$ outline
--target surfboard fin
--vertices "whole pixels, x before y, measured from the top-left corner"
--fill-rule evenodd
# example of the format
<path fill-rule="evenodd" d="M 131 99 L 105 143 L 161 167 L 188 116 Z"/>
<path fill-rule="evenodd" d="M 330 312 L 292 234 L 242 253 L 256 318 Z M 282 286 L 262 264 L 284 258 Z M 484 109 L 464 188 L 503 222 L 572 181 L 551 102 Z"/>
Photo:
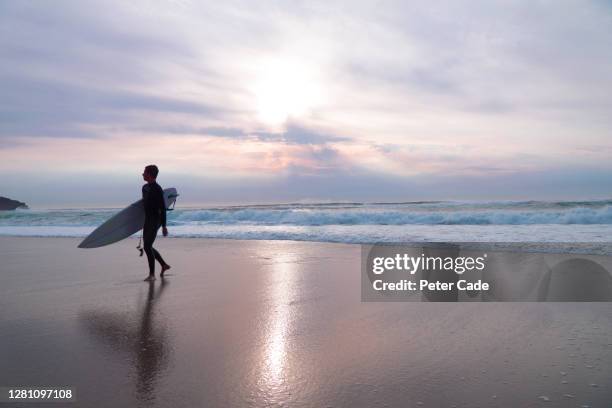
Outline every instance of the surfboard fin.
<path fill-rule="evenodd" d="M 165 209 L 168 211 L 173 211 L 176 203 L 176 198 L 177 196 L 178 198 L 179 194 L 170 194 L 172 195 L 168 195 L 169 200 L 170 199 L 173 198 L 175 199 L 172 203 L 168 208 Z"/>

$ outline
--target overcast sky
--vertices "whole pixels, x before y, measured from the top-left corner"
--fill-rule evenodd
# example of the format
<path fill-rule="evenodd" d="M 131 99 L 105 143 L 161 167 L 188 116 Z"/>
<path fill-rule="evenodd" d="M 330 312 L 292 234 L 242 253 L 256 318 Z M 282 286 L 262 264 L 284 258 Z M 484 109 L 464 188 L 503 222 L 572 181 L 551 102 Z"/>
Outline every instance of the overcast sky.
<path fill-rule="evenodd" d="M 605 1 L 427 1 L 305 2 L 157 1 L 3 1 L 0 9 L 0 194 L 28 202 L 31 206 L 119 205 L 138 197 L 143 165 L 155 163 L 161 168 L 160 185 L 177 187 L 188 204 L 264 202 L 310 200 L 536 199 L 611 197 L 612 182 L 612 4 Z"/>

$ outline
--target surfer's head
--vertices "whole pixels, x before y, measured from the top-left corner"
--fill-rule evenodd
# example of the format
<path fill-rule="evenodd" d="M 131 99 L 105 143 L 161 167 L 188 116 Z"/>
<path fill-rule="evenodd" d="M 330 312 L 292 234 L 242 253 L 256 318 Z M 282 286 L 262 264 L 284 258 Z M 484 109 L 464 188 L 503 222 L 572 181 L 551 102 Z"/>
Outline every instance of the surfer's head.
<path fill-rule="evenodd" d="M 144 180 L 148 182 L 153 181 L 155 180 L 159 172 L 158 166 L 154 165 L 147 165 L 144 170 L 143 175 Z"/>

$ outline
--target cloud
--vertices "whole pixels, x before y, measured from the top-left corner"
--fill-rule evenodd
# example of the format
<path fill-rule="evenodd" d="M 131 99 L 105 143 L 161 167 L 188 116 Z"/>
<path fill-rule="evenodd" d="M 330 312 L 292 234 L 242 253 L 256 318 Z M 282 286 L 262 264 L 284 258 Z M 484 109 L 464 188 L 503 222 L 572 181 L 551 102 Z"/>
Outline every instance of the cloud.
<path fill-rule="evenodd" d="M 131 127 L 126 128 L 125 130 L 133 131 L 158 132 L 162 134 L 181 135 L 197 135 L 227 139 L 245 140 L 267 142 L 279 142 L 289 145 L 325 145 L 331 143 L 340 143 L 353 141 L 350 137 L 343 136 L 332 134 L 304 126 L 294 123 L 289 123 L 284 130 L 275 132 L 274 131 L 252 130 L 235 127 L 209 126 L 169 125 L 166 126 L 162 125 Z"/>
<path fill-rule="evenodd" d="M 279 140 L 288 144 L 309 145 L 323 145 L 329 143 L 347 142 L 353 140 L 348 137 L 334 135 L 312 129 L 292 123 L 291 122 L 283 132 L 268 132 L 258 131 L 251 133 L 262 140 Z"/>
<path fill-rule="evenodd" d="M 89 125 L 100 125 L 142 123 L 144 118 L 151 122 L 151 115 L 160 114 L 179 114 L 205 116 L 222 116 L 224 112 L 222 108 L 177 98 L 113 88 L 99 88 L 49 80 L 3 76 L 0 80 L 0 86 L 3 91 L 3 103 L 0 109 L 0 136 L 69 136 L 80 135 L 85 137 L 94 135 L 85 128 Z M 137 118 L 134 113 L 142 115 Z"/>
<path fill-rule="evenodd" d="M 65 136 L 96 137 L 97 133 L 91 130 L 95 126 L 133 126 L 138 124 L 163 125 L 167 116 L 180 115 L 200 118 L 223 118 L 225 113 L 231 113 L 234 108 L 211 103 L 182 92 L 168 92 L 166 87 L 174 81 L 177 72 L 167 68 L 173 65 L 191 67 L 195 57 L 192 48 L 177 38 L 167 35 L 164 30 L 152 29 L 151 22 L 143 24 L 134 13 L 129 13 L 118 5 L 94 3 L 84 8 L 73 2 L 61 1 L 47 5 L 9 1 L 3 3 L 0 15 L 0 57 L 3 63 L 0 69 L 0 87 L 2 91 L 0 107 L 0 136 L 7 137 L 31 136 Z M 204 67 L 192 67 L 211 81 L 215 74 Z"/>

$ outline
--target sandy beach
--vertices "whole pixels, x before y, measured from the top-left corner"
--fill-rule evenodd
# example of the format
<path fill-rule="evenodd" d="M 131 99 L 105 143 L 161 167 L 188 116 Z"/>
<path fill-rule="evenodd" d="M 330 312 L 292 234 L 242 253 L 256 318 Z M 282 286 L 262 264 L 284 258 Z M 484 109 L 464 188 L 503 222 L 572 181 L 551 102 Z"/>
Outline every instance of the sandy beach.
<path fill-rule="evenodd" d="M 156 245 L 173 268 L 165 279 L 146 284 L 146 259 L 139 257 L 134 238 L 96 250 L 77 250 L 78 238 L 0 238 L 0 386 L 74 386 L 78 401 L 68 406 L 91 407 L 153 406 L 158 407 L 253 407 L 276 406 L 305 407 L 470 407 L 609 406 L 612 399 L 612 303 L 363 303 L 360 298 L 360 247 L 356 245 L 277 241 L 254 241 L 160 238 Z M 34 403 L 15 404 L 32 408 Z"/>

